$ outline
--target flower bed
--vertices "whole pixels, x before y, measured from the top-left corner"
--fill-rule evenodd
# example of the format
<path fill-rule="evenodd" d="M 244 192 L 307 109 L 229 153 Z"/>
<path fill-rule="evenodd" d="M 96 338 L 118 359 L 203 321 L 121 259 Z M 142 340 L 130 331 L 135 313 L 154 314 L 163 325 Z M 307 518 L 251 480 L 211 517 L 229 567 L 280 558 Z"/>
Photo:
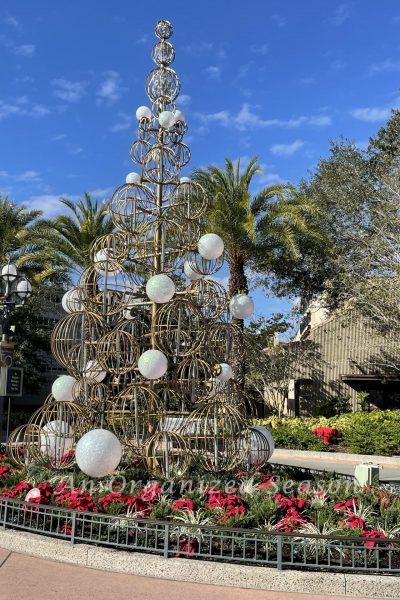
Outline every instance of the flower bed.
<path fill-rule="evenodd" d="M 276 447 L 282 448 L 321 451 L 337 451 L 364 454 L 388 455 L 386 456 L 400 455 L 400 410 L 382 411 L 348 413 L 329 418 L 322 417 L 314 418 L 296 418 L 284 417 L 280 418 L 275 416 L 265 419 L 256 419 L 256 424 L 267 427 L 273 434 Z"/>
<path fill-rule="evenodd" d="M 304 532 L 317 534 L 353 535 L 363 537 L 368 545 L 370 537 L 392 538 L 400 533 L 400 496 L 378 488 L 356 488 L 352 482 L 336 479 L 332 476 L 316 477 L 305 481 L 301 471 L 287 467 L 268 467 L 262 471 L 250 474 L 243 472 L 226 475 L 218 480 L 206 475 L 180 481 L 148 481 L 142 477 L 139 482 L 137 476 L 143 474 L 127 471 L 117 478 L 99 482 L 83 481 L 82 474 L 62 473 L 44 469 L 36 470 L 26 470 L 13 467 L 4 454 L 0 460 L 0 497 L 69 509 L 76 511 L 113 515 L 127 515 L 133 518 L 168 521 L 191 525 L 218 526 L 241 528 L 253 528 L 285 533 Z"/>

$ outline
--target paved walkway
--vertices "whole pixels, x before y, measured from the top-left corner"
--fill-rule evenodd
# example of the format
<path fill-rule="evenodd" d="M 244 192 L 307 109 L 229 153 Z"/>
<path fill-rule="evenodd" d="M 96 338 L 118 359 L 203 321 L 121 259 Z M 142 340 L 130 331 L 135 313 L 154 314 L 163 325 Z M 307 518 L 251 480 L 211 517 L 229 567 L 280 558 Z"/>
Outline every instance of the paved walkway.
<path fill-rule="evenodd" d="M 313 469 L 333 471 L 345 474 L 354 475 L 355 464 L 352 462 L 347 463 L 343 461 L 334 461 L 334 455 L 327 453 L 326 458 L 316 459 L 317 458 L 310 459 L 298 458 L 291 456 L 286 457 L 272 458 L 272 462 L 287 465 L 298 466 Z M 383 482 L 390 482 L 400 484 L 400 468 L 393 467 L 389 465 L 383 465 L 380 471 L 380 480 Z M 371 461 L 372 463 L 375 457 L 371 456 Z"/>
<path fill-rule="evenodd" d="M 37 558 L 0 549 L 0 600 L 161 600 L 205 600 L 346 600 L 344 596 L 328 596 L 274 592 L 180 582 L 101 571 Z"/>

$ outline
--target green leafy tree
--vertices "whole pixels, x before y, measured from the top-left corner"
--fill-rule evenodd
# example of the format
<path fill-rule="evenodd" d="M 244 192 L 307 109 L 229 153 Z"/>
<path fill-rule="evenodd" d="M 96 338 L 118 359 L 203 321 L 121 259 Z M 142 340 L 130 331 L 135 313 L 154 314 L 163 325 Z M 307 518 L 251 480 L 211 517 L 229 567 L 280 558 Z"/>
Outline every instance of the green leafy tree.
<path fill-rule="evenodd" d="M 228 285 L 230 297 L 239 293 L 249 293 L 248 268 L 266 273 L 270 273 L 276 263 L 276 256 L 284 250 L 289 255 L 298 256 L 300 250 L 298 244 L 298 234 L 305 235 L 308 230 L 308 219 L 310 212 L 316 210 L 314 205 L 307 204 L 291 185 L 278 185 L 270 186 L 253 195 L 250 189 L 255 176 L 261 172 L 257 157 L 253 157 L 242 169 L 241 161 L 225 160 L 225 168 L 212 166 L 194 171 L 194 177 L 206 191 L 208 202 L 208 208 L 206 218 L 206 226 L 208 230 L 220 235 L 224 239 L 230 276 Z M 238 364 L 234 365 L 236 378 L 244 386 L 244 364 L 240 357 L 243 355 L 243 337 L 239 336 L 237 343 Z M 243 325 L 242 321 L 234 320 L 241 329 Z"/>
<path fill-rule="evenodd" d="M 46 239 L 49 234 L 49 224 L 44 220 L 40 218 L 43 213 L 39 210 L 29 210 L 24 206 L 11 201 L 8 197 L 4 197 L 0 196 L 0 263 L 4 264 L 8 258 L 15 263 L 21 272 L 33 282 L 38 282 L 52 277 L 58 272 L 58 266 L 52 259 L 47 247 Z"/>
<path fill-rule="evenodd" d="M 99 237 L 111 233 L 115 227 L 108 216 L 108 203 L 102 203 L 92 198 L 86 191 L 83 199 L 79 199 L 76 203 L 68 199 L 61 199 L 62 203 L 69 209 L 70 214 L 59 215 L 53 220 L 47 222 L 50 229 L 50 233 L 47 239 L 48 245 L 52 253 L 55 262 L 68 272 L 81 272 L 90 262 L 90 249 L 93 242 Z"/>
<path fill-rule="evenodd" d="M 385 126 L 380 129 L 375 137 L 370 138 L 368 150 L 368 156 L 374 173 L 378 176 L 390 171 L 392 166 L 400 158 L 400 110 L 393 110 L 391 116 Z"/>

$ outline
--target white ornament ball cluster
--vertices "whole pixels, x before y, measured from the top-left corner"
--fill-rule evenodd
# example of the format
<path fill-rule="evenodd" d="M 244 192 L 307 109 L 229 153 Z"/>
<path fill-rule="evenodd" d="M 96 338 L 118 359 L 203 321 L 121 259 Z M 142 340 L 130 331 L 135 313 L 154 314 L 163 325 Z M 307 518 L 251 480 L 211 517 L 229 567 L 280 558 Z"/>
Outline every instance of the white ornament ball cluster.
<path fill-rule="evenodd" d="M 166 372 L 168 368 L 168 360 L 164 353 L 158 350 L 154 349 L 150 349 L 142 353 L 138 361 L 138 368 L 141 375 L 147 379 L 153 380 L 158 379 L 163 376 Z"/>
<path fill-rule="evenodd" d="M 66 402 L 70 402 L 74 400 L 73 393 L 73 389 L 77 381 L 75 378 L 69 375 L 61 375 L 53 382 L 51 391 L 53 396 L 56 401 Z"/>
<path fill-rule="evenodd" d="M 76 462 L 81 471 L 90 477 L 101 478 L 113 473 L 121 461 L 122 455 L 122 447 L 117 437 L 110 431 L 103 429 L 94 429 L 85 434 L 77 443 L 75 454 Z"/>
<path fill-rule="evenodd" d="M 245 294 L 237 294 L 231 298 L 229 306 L 230 311 L 232 316 L 239 319 L 245 319 L 251 317 L 254 311 L 254 303 L 251 297 Z"/>
<path fill-rule="evenodd" d="M 147 282 L 146 287 L 146 291 L 147 295 L 151 301 L 161 304 L 168 302 L 171 300 L 175 293 L 175 285 L 171 278 L 167 275 L 163 274 L 158 274 L 151 277 Z"/>
<path fill-rule="evenodd" d="M 224 250 L 224 243 L 221 237 L 213 233 L 209 233 L 202 236 L 198 242 L 198 252 L 204 259 L 209 260 L 214 260 L 219 258 L 223 254 Z"/>

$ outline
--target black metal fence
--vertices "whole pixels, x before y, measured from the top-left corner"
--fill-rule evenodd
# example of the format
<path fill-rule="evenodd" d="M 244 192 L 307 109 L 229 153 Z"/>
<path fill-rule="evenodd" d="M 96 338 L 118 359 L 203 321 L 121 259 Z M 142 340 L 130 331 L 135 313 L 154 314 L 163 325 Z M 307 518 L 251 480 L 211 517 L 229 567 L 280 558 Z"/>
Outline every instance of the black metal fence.
<path fill-rule="evenodd" d="M 5 527 L 10 527 L 60 538 L 74 543 L 80 542 L 162 555 L 166 558 L 176 556 L 270 566 L 280 569 L 287 567 L 325 570 L 392 573 L 400 573 L 400 539 L 371 539 L 334 536 L 323 536 L 295 533 L 281 533 L 258 530 L 240 529 L 173 522 L 158 521 L 75 511 L 64 508 L 30 503 L 18 500 L 5 498 L 0 500 L 0 523 Z"/>

